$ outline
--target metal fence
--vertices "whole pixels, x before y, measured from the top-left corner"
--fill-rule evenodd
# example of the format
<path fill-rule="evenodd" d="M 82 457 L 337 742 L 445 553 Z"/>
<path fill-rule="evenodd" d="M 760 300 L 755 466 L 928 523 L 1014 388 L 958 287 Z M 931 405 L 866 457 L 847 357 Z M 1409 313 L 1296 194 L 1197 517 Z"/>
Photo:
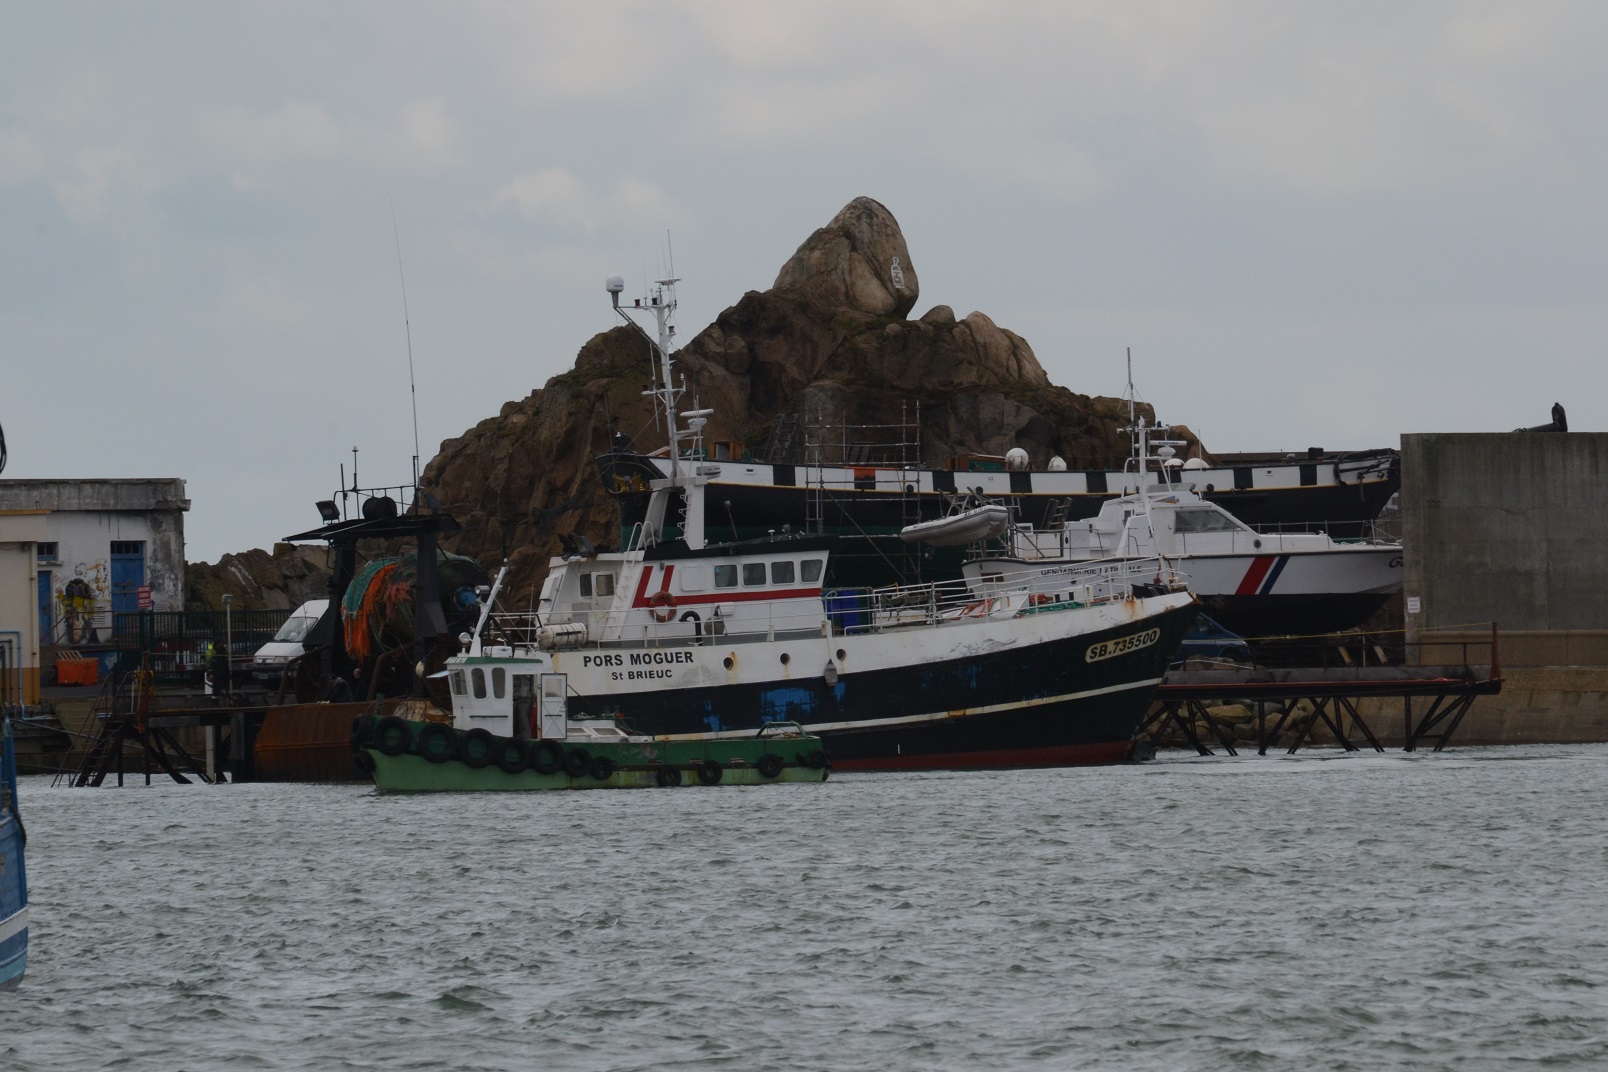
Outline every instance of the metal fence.
<path fill-rule="evenodd" d="M 237 664 L 272 639 L 291 614 L 291 610 L 244 610 L 228 612 L 137 612 L 113 614 L 113 642 L 118 652 L 117 673 L 127 672 L 144 665 L 161 676 L 196 674 L 203 670 L 210 655 L 228 648 L 231 662 Z"/>

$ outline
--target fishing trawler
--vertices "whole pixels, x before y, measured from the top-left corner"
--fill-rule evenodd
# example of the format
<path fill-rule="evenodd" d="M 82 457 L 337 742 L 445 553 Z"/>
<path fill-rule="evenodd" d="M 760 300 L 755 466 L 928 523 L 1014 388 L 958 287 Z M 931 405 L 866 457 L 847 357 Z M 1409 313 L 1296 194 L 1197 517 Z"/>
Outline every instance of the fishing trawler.
<path fill-rule="evenodd" d="M 18 804 L 16 766 L 10 719 L 6 713 L 0 713 L 0 990 L 12 988 L 20 983 L 26 967 L 28 947 L 28 921 L 27 888 L 24 854 L 26 835 Z"/>
<path fill-rule="evenodd" d="M 962 569 L 970 587 L 979 597 L 1024 586 L 1037 596 L 1061 591 L 1065 576 L 1090 562 L 1114 558 L 1161 558 L 1177 567 L 1210 616 L 1235 632 L 1250 637 L 1336 632 L 1365 622 L 1402 584 L 1402 546 L 1398 541 L 1375 538 L 1338 539 L 1323 531 L 1288 531 L 1281 527 L 1253 528 L 1197 493 L 1176 464 L 1177 441 L 1155 438 L 1143 418 L 1133 417 L 1134 469 L 1143 490 L 1105 502 L 1096 518 L 1041 528 L 1021 522 L 1008 527 L 994 546 L 979 544 Z"/>
<path fill-rule="evenodd" d="M 654 397 L 668 428 L 668 476 L 646 478 L 647 502 L 616 553 L 584 547 L 552 560 L 535 611 L 504 611 L 488 593 L 482 623 L 446 665 L 456 731 L 482 726 L 500 738 L 520 734 L 520 714 L 539 693 L 547 718 L 620 723 L 662 742 L 719 742 L 752 738 L 773 722 L 791 722 L 824 741 L 834 769 L 912 769 L 1052 765 L 1119 761 L 1131 755 L 1134 733 L 1169 660 L 1197 611 L 1194 599 L 1157 562 L 1102 564 L 1081 571 L 1057 599 L 1035 599 L 1027 586 L 976 599 L 962 581 L 853 590 L 826 587 L 834 537 L 785 530 L 756 539 L 717 543 L 706 538 L 705 503 L 709 481 L 698 439 L 711 411 L 678 411 L 670 352 L 675 279 L 660 280 L 649 297 L 621 306 L 619 276 L 607 282 L 615 307 L 634 327 L 633 312 L 656 318 L 657 338 L 643 331 L 656 355 Z"/>

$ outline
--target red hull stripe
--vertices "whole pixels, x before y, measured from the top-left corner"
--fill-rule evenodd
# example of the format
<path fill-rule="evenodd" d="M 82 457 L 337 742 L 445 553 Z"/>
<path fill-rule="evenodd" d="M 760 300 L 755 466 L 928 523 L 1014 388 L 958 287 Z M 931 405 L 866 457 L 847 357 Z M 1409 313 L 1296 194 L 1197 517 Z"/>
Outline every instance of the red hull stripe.
<path fill-rule="evenodd" d="M 1274 560 L 1274 556 L 1256 556 L 1236 589 L 1235 596 L 1255 595 Z"/>
<path fill-rule="evenodd" d="M 811 598 L 820 599 L 821 588 L 802 588 L 800 589 L 776 590 L 763 589 L 750 592 L 741 592 L 734 590 L 729 594 L 678 594 L 673 597 L 675 606 L 721 603 L 738 603 L 785 599 Z M 650 605 L 644 595 L 645 585 L 633 602 L 633 608 L 642 608 Z"/>
<path fill-rule="evenodd" d="M 915 755 L 853 759 L 832 758 L 832 769 L 842 771 L 986 769 L 1092 765 L 1121 762 L 1130 758 L 1134 742 L 1127 740 L 1091 744 L 978 752 Z M 827 751 L 831 755 L 831 744 L 828 740 Z"/>

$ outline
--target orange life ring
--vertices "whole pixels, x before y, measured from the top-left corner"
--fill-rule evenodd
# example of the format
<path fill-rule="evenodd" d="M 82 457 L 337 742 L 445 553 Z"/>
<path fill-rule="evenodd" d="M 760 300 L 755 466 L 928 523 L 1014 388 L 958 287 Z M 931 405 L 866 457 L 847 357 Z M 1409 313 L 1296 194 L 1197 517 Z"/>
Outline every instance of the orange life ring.
<path fill-rule="evenodd" d="M 670 622 L 675 617 L 675 600 L 668 590 L 662 590 L 655 593 L 649 598 L 648 603 L 652 610 L 652 614 L 655 621 L 662 624 Z"/>
<path fill-rule="evenodd" d="M 1042 606 L 1047 605 L 1053 602 L 1053 597 L 1048 594 L 1041 593 L 1033 595 L 1030 602 L 1035 606 Z"/>

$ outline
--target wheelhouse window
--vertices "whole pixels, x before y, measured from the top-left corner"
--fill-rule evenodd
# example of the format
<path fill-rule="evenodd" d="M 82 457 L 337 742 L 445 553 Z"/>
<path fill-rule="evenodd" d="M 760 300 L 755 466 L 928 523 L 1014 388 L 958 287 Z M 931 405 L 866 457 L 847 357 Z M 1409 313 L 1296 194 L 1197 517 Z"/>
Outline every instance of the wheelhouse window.
<path fill-rule="evenodd" d="M 766 563 L 743 563 L 743 586 L 760 586 L 766 584 Z"/>
<path fill-rule="evenodd" d="M 806 560 L 801 565 L 801 581 L 808 583 L 818 582 L 821 578 L 823 570 L 823 560 Z"/>
<path fill-rule="evenodd" d="M 504 699 L 506 695 L 506 672 L 504 667 L 494 667 L 491 674 L 493 695 L 495 699 Z"/>
<path fill-rule="evenodd" d="M 770 564 L 770 575 L 771 583 L 778 585 L 794 583 L 795 565 L 792 560 L 777 561 Z"/>
<path fill-rule="evenodd" d="M 457 696 L 462 696 L 466 694 L 465 674 L 460 668 L 452 671 L 450 675 L 450 683 L 452 693 Z"/>
<path fill-rule="evenodd" d="M 715 588 L 727 588 L 736 587 L 738 582 L 737 566 L 733 564 L 716 564 L 713 569 Z"/>
<path fill-rule="evenodd" d="M 475 699 L 485 699 L 487 695 L 486 677 L 483 668 L 477 667 L 472 669 L 471 676 L 473 695 Z"/>
<path fill-rule="evenodd" d="M 1174 532 L 1192 532 L 1235 531 L 1239 527 L 1230 516 L 1214 510 L 1191 509 L 1176 511 L 1174 521 Z"/>
<path fill-rule="evenodd" d="M 579 591 L 583 598 L 604 598 L 613 597 L 615 590 L 615 579 L 613 573 L 603 572 L 594 572 L 579 574 Z"/>

